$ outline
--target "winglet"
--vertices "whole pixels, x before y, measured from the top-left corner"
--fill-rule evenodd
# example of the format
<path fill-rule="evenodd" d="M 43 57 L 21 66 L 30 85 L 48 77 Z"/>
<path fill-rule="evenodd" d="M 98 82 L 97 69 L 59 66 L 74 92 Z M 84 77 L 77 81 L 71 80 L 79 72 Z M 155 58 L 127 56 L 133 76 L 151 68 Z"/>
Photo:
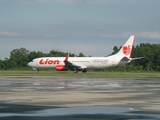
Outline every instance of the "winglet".
<path fill-rule="evenodd" d="M 68 53 L 66 56 L 65 60 L 63 61 L 66 62 L 67 62 L 70 54 Z"/>

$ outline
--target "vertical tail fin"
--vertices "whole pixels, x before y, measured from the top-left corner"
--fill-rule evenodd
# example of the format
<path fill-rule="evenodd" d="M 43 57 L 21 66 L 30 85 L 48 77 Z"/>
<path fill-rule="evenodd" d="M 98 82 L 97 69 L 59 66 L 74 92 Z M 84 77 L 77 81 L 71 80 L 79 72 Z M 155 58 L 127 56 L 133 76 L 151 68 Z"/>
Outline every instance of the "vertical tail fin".
<path fill-rule="evenodd" d="M 130 58 L 132 51 L 133 46 L 135 38 L 135 36 L 134 35 L 130 36 L 130 37 L 127 41 L 122 47 L 116 55 L 124 56 L 125 57 Z"/>

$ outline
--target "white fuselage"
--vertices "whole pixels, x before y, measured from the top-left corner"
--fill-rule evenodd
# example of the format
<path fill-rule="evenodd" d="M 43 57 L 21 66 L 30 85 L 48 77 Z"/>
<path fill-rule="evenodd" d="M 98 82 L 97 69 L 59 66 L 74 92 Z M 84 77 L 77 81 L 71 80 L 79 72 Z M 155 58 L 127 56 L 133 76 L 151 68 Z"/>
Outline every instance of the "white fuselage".
<path fill-rule="evenodd" d="M 125 63 L 129 63 L 125 61 L 121 61 L 122 57 L 115 57 L 111 56 L 109 57 L 70 57 L 69 56 L 68 61 L 74 63 L 72 64 L 80 65 L 83 69 L 83 67 L 87 69 L 98 69 L 112 67 L 127 64 Z M 28 63 L 28 65 L 33 67 L 34 68 L 54 68 L 58 65 L 65 65 L 64 61 L 65 57 L 42 57 L 44 58 L 39 58 L 35 59 L 31 62 Z"/>
<path fill-rule="evenodd" d="M 69 57 L 69 52 L 68 55 L 65 57 L 47 57 L 37 58 L 33 60 L 34 61 L 28 63 L 29 66 L 33 68 L 38 70 L 40 68 L 54 68 L 58 71 L 64 71 L 69 69 L 74 71 L 75 72 L 81 71 L 85 73 L 87 70 L 88 69 L 99 69 L 111 67 L 123 65 L 130 62 L 130 61 L 134 59 L 132 58 L 130 58 L 132 51 L 134 41 L 135 37 L 135 36 L 132 35 L 121 48 L 117 53 L 108 57 Z M 134 58 L 135 59 L 140 59 L 138 58 Z"/>

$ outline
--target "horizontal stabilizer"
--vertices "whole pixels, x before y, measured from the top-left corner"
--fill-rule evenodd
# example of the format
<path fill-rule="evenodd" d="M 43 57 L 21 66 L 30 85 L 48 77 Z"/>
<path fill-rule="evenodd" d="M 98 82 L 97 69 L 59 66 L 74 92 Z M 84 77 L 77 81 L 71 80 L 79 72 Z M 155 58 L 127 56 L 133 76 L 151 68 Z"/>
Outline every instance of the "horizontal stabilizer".
<path fill-rule="evenodd" d="M 123 61 L 130 61 L 130 59 L 128 57 L 124 57 L 120 60 Z"/>
<path fill-rule="evenodd" d="M 135 60 L 145 58 L 143 57 L 139 57 L 135 58 L 131 58 L 131 60 Z"/>

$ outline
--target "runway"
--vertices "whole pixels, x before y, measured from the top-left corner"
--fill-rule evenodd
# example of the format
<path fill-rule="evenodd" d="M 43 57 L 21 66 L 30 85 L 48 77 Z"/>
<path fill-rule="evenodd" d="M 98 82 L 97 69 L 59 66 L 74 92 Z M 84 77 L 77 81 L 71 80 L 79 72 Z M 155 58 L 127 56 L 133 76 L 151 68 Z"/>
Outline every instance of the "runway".
<path fill-rule="evenodd" d="M 91 119 L 93 118 L 99 120 L 107 119 L 137 119 L 160 119 L 160 80 L 151 78 L 144 79 L 128 78 L 111 78 L 89 77 L 63 77 L 59 76 L 55 77 L 24 77 L 0 76 L 0 119 L 9 119 L 20 118 L 36 119 L 40 120 L 40 119 L 44 118 L 48 120 L 53 119 L 66 119 L 79 118 L 79 120 L 86 118 Z"/>

